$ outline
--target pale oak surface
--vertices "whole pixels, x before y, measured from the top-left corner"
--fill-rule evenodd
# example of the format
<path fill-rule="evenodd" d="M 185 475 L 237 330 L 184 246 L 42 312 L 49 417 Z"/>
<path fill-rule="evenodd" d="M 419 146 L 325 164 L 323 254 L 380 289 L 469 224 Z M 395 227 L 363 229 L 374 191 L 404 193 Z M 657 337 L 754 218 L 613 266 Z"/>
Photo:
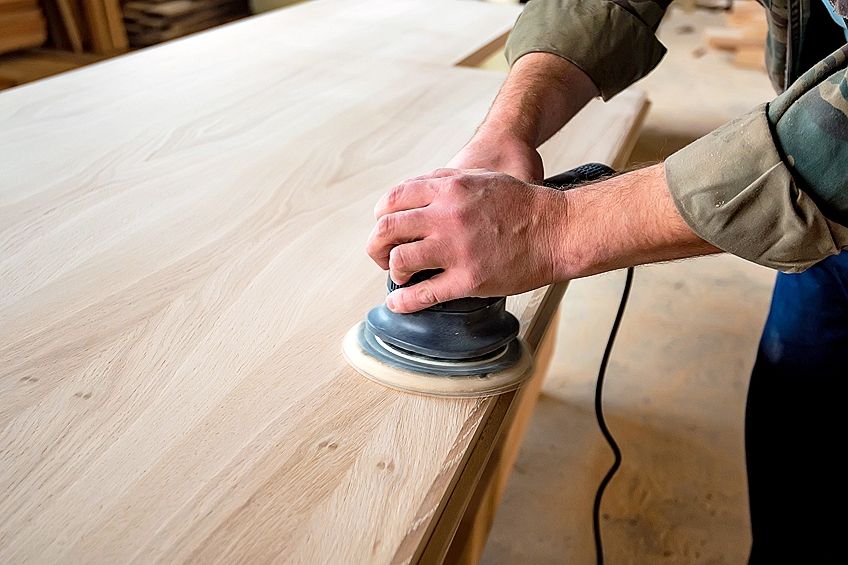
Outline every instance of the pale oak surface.
<path fill-rule="evenodd" d="M 394 182 L 443 164 L 470 135 L 503 80 L 499 74 L 449 66 L 482 45 L 461 37 L 441 62 L 408 57 L 410 32 L 394 37 L 397 57 L 373 57 L 339 44 L 348 64 L 338 67 L 327 49 L 308 44 L 283 50 L 265 28 L 282 29 L 287 13 L 274 13 L 0 94 L 0 420 L 0 562 L 255 561 L 329 562 L 406 561 L 420 555 L 465 469 L 465 462 L 498 400 L 438 400 L 393 392 L 369 382 L 345 365 L 339 348 L 342 334 L 382 297 L 384 276 L 362 252 L 376 198 Z M 608 105 L 595 104 L 545 150 L 550 173 L 587 160 L 613 161 L 624 154 L 645 102 L 640 94 L 625 93 Z M 544 328 L 552 311 L 538 312 L 544 289 L 509 301 L 524 328 Z M 465 25 L 492 26 L 474 40 L 501 34 L 498 25 L 467 19 Z M 435 2 L 432 17 L 443 16 L 448 3 Z"/>

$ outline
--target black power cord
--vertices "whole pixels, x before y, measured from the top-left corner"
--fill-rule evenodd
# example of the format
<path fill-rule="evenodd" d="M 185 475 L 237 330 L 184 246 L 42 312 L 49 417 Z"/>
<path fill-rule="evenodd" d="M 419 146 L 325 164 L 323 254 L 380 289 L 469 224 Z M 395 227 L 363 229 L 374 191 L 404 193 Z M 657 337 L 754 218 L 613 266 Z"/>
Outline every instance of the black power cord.
<path fill-rule="evenodd" d="M 609 429 L 604 418 L 602 396 L 606 371 L 612 350 L 626 307 L 632 285 L 634 273 L 634 267 L 629 267 L 626 271 L 626 277 L 619 305 L 601 361 L 596 384 L 594 401 L 595 413 L 598 425 L 614 456 L 614 461 L 600 483 L 595 495 L 593 507 L 593 530 L 597 565 L 603 565 L 604 561 L 600 524 L 600 511 L 603 495 L 606 488 L 620 467 L 622 460 L 621 450 Z"/>
<path fill-rule="evenodd" d="M 605 376 L 611 353 L 628 300 L 634 274 L 634 267 L 626 269 L 626 277 L 621 299 L 600 364 L 594 397 L 595 413 L 598 425 L 614 456 L 614 462 L 603 478 L 596 492 L 593 507 L 593 528 L 597 565 L 603 565 L 604 561 L 602 541 L 600 529 L 600 509 L 604 491 L 621 465 L 622 458 L 620 449 L 607 425 L 603 414 L 602 395 Z M 544 185 L 559 190 L 567 190 L 615 175 L 615 170 L 601 163 L 588 163 L 546 179 Z"/>

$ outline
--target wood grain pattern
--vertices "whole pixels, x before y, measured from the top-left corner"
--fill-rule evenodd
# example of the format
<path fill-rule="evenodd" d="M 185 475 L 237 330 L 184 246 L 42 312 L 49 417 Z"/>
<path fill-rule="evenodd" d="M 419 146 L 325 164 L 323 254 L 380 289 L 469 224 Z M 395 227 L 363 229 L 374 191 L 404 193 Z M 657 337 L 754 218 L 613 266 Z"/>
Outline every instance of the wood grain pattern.
<path fill-rule="evenodd" d="M 392 183 L 442 164 L 467 140 L 501 83 L 501 74 L 446 66 L 478 47 L 461 34 L 439 52 L 443 65 L 406 58 L 422 40 L 407 21 L 392 56 L 345 51 L 348 65 L 339 68 L 323 48 L 277 44 L 286 16 L 278 12 L 277 35 L 260 33 L 273 14 L 0 93 L 0 329 L 0 562 L 331 562 L 406 562 L 424 554 L 434 535 L 463 508 L 459 486 L 486 461 L 514 395 L 487 400 L 433 399 L 394 392 L 365 380 L 342 361 L 341 335 L 382 298 L 384 274 L 362 252 L 375 201 Z M 610 162 L 620 155 L 644 105 L 643 96 L 627 91 L 607 106 L 596 102 L 545 150 L 550 172 L 593 159 Z M 526 340 L 538 346 L 562 290 L 553 287 L 510 299 Z M 417 2 L 409 14 L 418 20 L 426 3 L 435 19 L 442 3 Z M 253 43 L 232 43 L 244 35 Z"/>
<path fill-rule="evenodd" d="M 489 53 L 492 47 L 502 44 L 520 13 L 518 5 L 494 4 L 472 0 L 318 0 L 297 4 L 285 9 L 254 16 L 249 26 L 231 25 L 214 31 L 243 46 L 255 43 L 257 37 L 262 37 L 262 48 L 297 52 L 303 48 L 335 58 L 340 54 L 380 59 L 384 58 L 442 65 L 473 62 L 477 52 Z"/>

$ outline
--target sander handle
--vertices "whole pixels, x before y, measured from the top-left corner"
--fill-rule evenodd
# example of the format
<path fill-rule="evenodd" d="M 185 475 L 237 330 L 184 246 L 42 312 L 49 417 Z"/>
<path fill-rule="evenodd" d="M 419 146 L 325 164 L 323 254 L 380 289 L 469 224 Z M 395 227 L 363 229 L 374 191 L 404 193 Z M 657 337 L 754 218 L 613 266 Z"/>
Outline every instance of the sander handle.
<path fill-rule="evenodd" d="M 586 183 L 595 182 L 605 178 L 614 176 L 616 174 L 615 170 L 608 166 L 600 163 L 588 163 L 545 179 L 543 184 L 547 187 L 559 190 L 567 190 Z"/>

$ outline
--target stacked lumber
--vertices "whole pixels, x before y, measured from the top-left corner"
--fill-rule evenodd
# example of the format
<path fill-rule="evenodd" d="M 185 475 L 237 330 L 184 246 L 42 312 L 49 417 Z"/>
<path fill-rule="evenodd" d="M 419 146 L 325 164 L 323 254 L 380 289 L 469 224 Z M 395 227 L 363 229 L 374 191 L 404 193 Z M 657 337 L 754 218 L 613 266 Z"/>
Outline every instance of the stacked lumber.
<path fill-rule="evenodd" d="M 765 43 L 768 30 L 765 12 L 762 6 L 753 0 L 737 0 L 725 17 L 726 27 L 720 27 L 708 28 L 705 32 L 705 38 L 708 47 L 719 50 L 727 51 L 732 54 L 731 62 L 740 68 L 757 69 L 765 69 Z"/>
<path fill-rule="evenodd" d="M 0 54 L 4 54 L 0 59 L 0 90 L 70 70 L 128 50 L 129 46 L 123 22 L 120 0 L 0 0 Z M 30 48 L 45 45 L 38 49 Z"/>
<path fill-rule="evenodd" d="M 140 47 L 157 43 L 199 31 L 237 19 L 248 14 L 248 4 L 246 0 L 131 0 L 124 5 L 124 18 L 131 45 Z"/>
<path fill-rule="evenodd" d="M 43 45 L 47 38 L 47 31 L 46 20 L 37 0 L 0 0 L 0 53 L 4 53 Z"/>
<path fill-rule="evenodd" d="M 0 90 L 20 85 L 36 80 L 71 70 L 103 59 L 109 56 L 89 53 L 74 53 L 70 51 L 42 48 L 6 54 L 0 58 Z"/>
<path fill-rule="evenodd" d="M 57 49 L 81 53 L 85 52 L 106 55 L 111 55 L 127 51 L 129 46 L 123 23 L 120 0 L 43 0 L 42 4 L 47 14 L 50 42 Z"/>

